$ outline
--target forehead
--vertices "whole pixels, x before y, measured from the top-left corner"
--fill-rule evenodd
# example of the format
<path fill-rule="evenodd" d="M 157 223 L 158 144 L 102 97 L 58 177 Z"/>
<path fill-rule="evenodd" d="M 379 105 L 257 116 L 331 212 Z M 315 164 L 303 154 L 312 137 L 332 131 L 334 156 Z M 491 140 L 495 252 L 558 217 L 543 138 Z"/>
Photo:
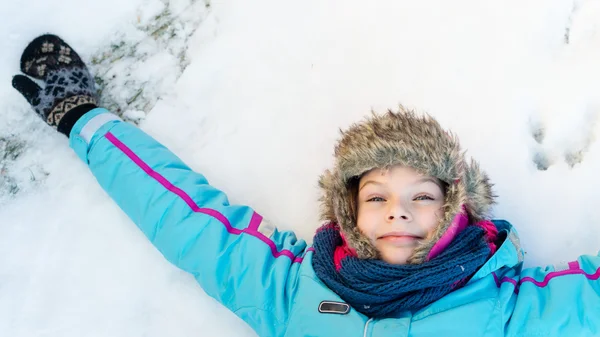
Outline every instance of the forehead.
<path fill-rule="evenodd" d="M 362 175 L 361 180 L 385 180 L 385 178 L 402 178 L 415 180 L 419 180 L 424 178 L 428 178 L 433 180 L 437 180 L 437 178 L 422 174 L 413 168 L 406 166 L 395 165 L 388 168 L 376 168 L 369 171 Z M 377 179 L 382 178 L 384 179 Z"/>

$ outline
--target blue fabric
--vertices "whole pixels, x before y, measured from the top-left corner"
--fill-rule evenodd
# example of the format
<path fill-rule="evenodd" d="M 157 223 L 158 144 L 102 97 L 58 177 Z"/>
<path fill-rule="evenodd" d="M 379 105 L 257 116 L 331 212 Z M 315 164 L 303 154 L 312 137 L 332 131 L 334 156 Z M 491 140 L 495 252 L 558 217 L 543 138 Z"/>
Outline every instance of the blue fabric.
<path fill-rule="evenodd" d="M 484 229 L 474 226 L 469 226 L 456 237 L 447 249 L 434 259 L 417 265 L 394 265 L 375 259 L 367 260 L 349 256 L 342 259 L 341 268 L 337 271 L 334 262 L 334 251 L 343 243 L 338 227 L 328 226 L 318 231 L 314 238 L 314 246 L 313 267 L 318 277 L 331 289 L 358 311 L 370 317 L 385 317 L 406 310 L 416 311 L 438 300 L 460 286 L 482 266 L 490 255 L 490 249 L 485 239 Z"/>
<path fill-rule="evenodd" d="M 96 108 L 89 111 L 81 117 L 78 120 L 74 125 L 69 136 L 69 142 L 71 147 L 75 152 L 79 158 L 87 164 L 89 163 L 87 157 L 89 145 L 80 134 L 84 126 L 93 118 L 101 114 L 108 113 L 110 112 L 103 108 Z M 97 137 L 104 134 L 109 127 L 115 123 L 114 121 L 103 126 L 103 132 L 98 132 L 94 135 Z"/>
<path fill-rule="evenodd" d="M 353 308 L 345 315 L 320 313 L 318 309 L 323 301 L 344 302 L 337 293 L 324 284 L 316 274 L 312 262 L 314 252 L 291 232 L 278 231 L 256 216 L 252 208 L 241 205 L 230 205 L 225 194 L 209 184 L 204 176 L 192 170 L 169 150 L 138 128 L 125 122 L 115 121 L 100 128 L 83 149 L 80 142 L 72 143 L 99 183 L 164 257 L 179 268 L 192 274 L 204 290 L 246 322 L 261 336 L 303 337 L 307 336 L 392 337 L 475 336 L 479 337 L 600 336 L 600 257 L 585 255 L 577 259 L 577 267 L 567 274 L 552 266 L 522 269 L 523 254 L 515 228 L 508 221 L 494 220 L 500 240 L 497 252 L 461 287 L 419 310 L 407 310 L 385 318 L 370 318 Z M 151 176 L 106 138 L 109 131 L 158 174 L 187 195 L 198 206 L 216 213 L 204 213 L 193 210 L 188 203 Z M 253 219 L 260 221 L 257 232 L 249 229 Z M 76 135 L 83 126 L 77 124 L 70 136 Z"/>

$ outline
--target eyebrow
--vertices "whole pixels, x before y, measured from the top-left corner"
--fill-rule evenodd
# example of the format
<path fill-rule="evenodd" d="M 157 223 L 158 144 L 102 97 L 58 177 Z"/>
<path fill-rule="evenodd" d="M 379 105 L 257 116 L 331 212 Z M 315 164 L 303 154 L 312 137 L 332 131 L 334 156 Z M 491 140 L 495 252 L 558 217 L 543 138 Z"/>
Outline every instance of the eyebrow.
<path fill-rule="evenodd" d="M 366 185 L 371 184 L 379 185 L 383 185 L 383 183 L 373 180 L 369 180 L 367 181 L 360 187 L 359 187 L 358 191 L 362 190 Z"/>
<path fill-rule="evenodd" d="M 443 190 L 443 186 L 441 185 L 439 181 L 431 177 L 422 177 L 413 184 L 419 184 L 427 182 L 431 182 L 435 184 L 441 189 Z M 358 191 L 362 190 L 366 185 L 371 184 L 380 185 L 380 186 L 385 184 L 374 180 L 367 180 L 363 185 L 359 187 Z"/>
<path fill-rule="evenodd" d="M 439 186 L 441 189 L 442 187 L 442 186 L 439 181 L 440 180 L 435 179 L 431 177 L 424 177 L 420 179 L 415 183 L 417 183 L 432 182 Z"/>

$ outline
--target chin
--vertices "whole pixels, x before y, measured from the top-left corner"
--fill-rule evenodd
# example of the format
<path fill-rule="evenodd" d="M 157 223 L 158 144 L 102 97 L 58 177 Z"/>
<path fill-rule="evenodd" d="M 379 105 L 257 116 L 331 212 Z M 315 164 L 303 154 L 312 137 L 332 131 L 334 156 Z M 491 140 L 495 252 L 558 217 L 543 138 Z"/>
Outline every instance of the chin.
<path fill-rule="evenodd" d="M 386 262 L 391 264 L 398 265 L 403 265 L 408 264 L 407 262 L 412 253 L 412 248 L 410 252 L 408 252 L 405 250 L 388 251 L 383 254 L 382 253 L 381 259 Z"/>

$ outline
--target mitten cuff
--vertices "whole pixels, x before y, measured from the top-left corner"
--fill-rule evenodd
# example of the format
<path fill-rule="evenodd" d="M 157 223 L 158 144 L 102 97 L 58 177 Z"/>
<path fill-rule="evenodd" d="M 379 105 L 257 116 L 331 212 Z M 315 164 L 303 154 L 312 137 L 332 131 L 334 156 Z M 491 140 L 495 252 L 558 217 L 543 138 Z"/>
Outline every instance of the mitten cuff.
<path fill-rule="evenodd" d="M 91 104 L 95 106 L 97 102 L 93 97 L 86 95 L 74 95 L 65 98 L 53 107 L 48 114 L 46 118 L 47 124 L 51 126 L 56 127 L 61 123 L 62 118 L 66 115 L 72 110 L 80 106 L 85 105 L 89 105 Z"/>
<path fill-rule="evenodd" d="M 69 110 L 68 113 L 64 114 L 58 123 L 57 131 L 69 137 L 71 131 L 76 122 L 85 114 L 94 109 L 98 107 L 92 103 L 84 103 L 86 104 L 79 105 Z"/>

